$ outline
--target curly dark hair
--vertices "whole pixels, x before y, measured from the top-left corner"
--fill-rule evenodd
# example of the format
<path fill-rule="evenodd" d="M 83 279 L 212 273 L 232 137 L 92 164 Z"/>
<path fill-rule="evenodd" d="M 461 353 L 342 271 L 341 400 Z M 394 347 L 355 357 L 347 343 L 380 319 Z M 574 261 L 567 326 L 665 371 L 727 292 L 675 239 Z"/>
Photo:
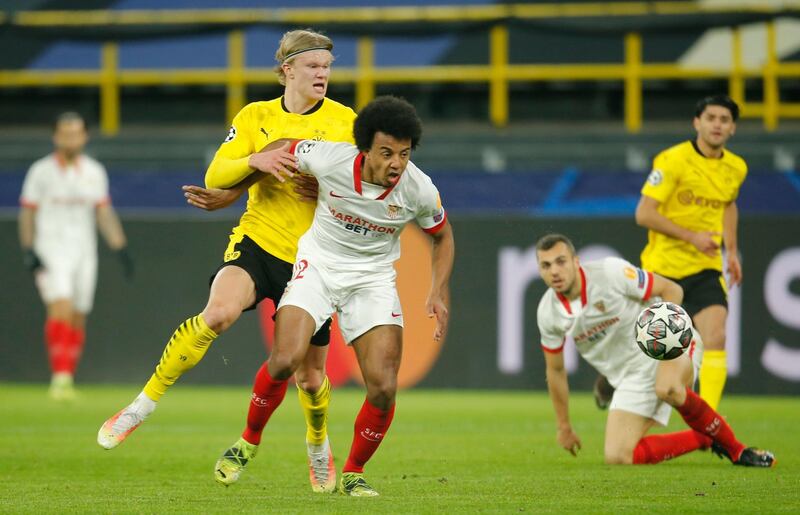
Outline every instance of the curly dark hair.
<path fill-rule="evenodd" d="M 422 125 L 414 107 L 407 100 L 394 96 L 387 95 L 377 97 L 366 105 L 360 112 L 354 123 L 353 133 L 357 148 L 362 152 L 371 149 L 375 133 L 382 132 L 397 139 L 411 139 L 411 149 L 415 149 L 421 138 L 422 132 Z"/>
<path fill-rule="evenodd" d="M 695 117 L 699 118 L 709 105 L 717 105 L 728 109 L 734 122 L 736 122 L 739 116 L 739 107 L 737 103 L 728 96 L 720 94 L 706 97 L 698 101 L 695 107 Z"/>

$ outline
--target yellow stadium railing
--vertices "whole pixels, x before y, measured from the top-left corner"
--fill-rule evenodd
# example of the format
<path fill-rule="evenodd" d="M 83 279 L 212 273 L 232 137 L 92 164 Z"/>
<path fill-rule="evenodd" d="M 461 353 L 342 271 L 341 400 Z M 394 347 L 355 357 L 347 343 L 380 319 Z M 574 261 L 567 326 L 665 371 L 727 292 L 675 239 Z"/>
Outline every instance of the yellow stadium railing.
<path fill-rule="evenodd" d="M 351 9 L 323 9 L 140 11 L 99 11 L 19 12 L 4 21 L 24 27 L 87 25 L 124 25 L 170 23 L 242 23 L 256 21 L 279 21 L 304 25 L 323 22 L 343 21 L 368 23 L 417 20 L 440 21 L 498 21 L 489 30 L 489 63 L 477 65 L 440 65 L 405 67 L 375 67 L 373 38 L 365 36 L 358 39 L 356 66 L 336 69 L 331 82 L 354 84 L 357 108 L 361 107 L 374 97 L 377 84 L 473 82 L 486 83 L 489 87 L 489 115 L 491 123 L 501 128 L 509 121 L 509 83 L 519 81 L 621 81 L 624 86 L 624 121 L 627 132 L 636 133 L 642 129 L 643 82 L 649 80 L 678 79 L 720 79 L 729 81 L 729 93 L 742 107 L 742 117 L 761 118 L 766 131 L 775 131 L 781 118 L 800 118 L 800 103 L 780 102 L 779 80 L 800 77 L 800 62 L 779 62 L 777 55 L 777 31 L 774 22 L 767 22 L 767 54 L 765 64 L 759 68 L 744 68 L 740 30 L 733 28 L 731 42 L 732 65 L 729 70 L 712 68 L 687 68 L 674 63 L 645 63 L 642 59 L 642 35 L 631 31 L 624 36 L 624 62 L 552 65 L 509 63 L 508 28 L 503 22 L 509 17 L 528 18 L 657 14 L 681 14 L 710 11 L 699 7 L 696 2 L 614 2 L 601 4 L 568 4 L 504 5 L 461 7 L 414 7 Z M 226 68 L 169 70 L 143 69 L 119 69 L 117 42 L 103 44 L 100 66 L 95 70 L 0 71 L 0 88 L 59 86 L 97 87 L 100 91 L 100 126 L 104 135 L 115 135 L 120 129 L 120 91 L 124 86 L 195 85 L 225 85 L 227 89 L 226 111 L 229 120 L 245 104 L 247 85 L 278 83 L 272 69 L 245 67 L 245 33 L 239 28 L 230 31 L 228 38 L 228 63 Z M 746 102 L 745 87 L 746 79 L 762 79 L 764 93 L 762 102 Z M 731 8 L 715 7 L 720 12 L 769 12 L 769 7 Z"/>

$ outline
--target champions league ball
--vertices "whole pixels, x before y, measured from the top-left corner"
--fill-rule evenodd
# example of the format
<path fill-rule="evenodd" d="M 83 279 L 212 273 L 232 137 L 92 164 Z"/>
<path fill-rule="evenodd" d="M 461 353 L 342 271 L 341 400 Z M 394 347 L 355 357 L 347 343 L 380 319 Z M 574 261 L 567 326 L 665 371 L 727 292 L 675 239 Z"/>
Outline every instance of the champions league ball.
<path fill-rule="evenodd" d="M 651 358 L 658 360 L 671 360 L 677 358 L 689 348 L 694 336 L 694 329 L 690 317 L 681 306 L 668 302 L 659 302 L 643 309 L 637 318 L 635 328 L 635 338 L 640 349 Z"/>

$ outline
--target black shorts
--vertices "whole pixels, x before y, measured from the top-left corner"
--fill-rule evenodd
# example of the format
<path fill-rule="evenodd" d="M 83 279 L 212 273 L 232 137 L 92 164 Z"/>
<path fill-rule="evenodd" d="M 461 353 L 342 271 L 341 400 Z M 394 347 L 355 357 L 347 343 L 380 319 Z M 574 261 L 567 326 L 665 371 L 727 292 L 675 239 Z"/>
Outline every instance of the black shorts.
<path fill-rule="evenodd" d="M 684 292 L 683 307 L 692 318 L 704 308 L 715 305 L 721 305 L 727 309 L 727 294 L 722 284 L 723 278 L 721 272 L 715 270 L 707 269 L 680 279 L 670 279 L 677 283 L 682 287 Z"/>
<path fill-rule="evenodd" d="M 219 266 L 209 280 L 209 286 L 213 281 L 216 275 L 222 268 L 233 265 L 241 268 L 247 272 L 255 283 L 256 299 L 254 304 L 243 311 L 253 310 L 261 301 L 267 298 L 271 299 L 277 308 L 286 286 L 292 275 L 293 265 L 270 254 L 264 250 L 248 237 L 244 236 L 242 240 L 234 245 L 233 255 Z M 331 319 L 328 319 L 325 323 L 311 338 L 311 344 L 317 346 L 325 346 L 329 344 Z"/>

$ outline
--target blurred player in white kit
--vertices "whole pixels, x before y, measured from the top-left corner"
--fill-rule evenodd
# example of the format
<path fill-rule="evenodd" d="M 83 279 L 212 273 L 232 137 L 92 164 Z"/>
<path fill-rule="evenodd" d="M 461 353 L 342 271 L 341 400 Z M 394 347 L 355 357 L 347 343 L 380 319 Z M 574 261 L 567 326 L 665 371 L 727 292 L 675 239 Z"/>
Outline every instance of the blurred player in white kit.
<path fill-rule="evenodd" d="M 96 225 L 109 246 L 121 260 L 126 277 L 132 277 L 133 265 L 126 248 L 126 238 L 116 213 L 111 205 L 106 170 L 100 163 L 83 153 L 88 137 L 85 120 L 76 112 L 66 112 L 57 117 L 53 138 L 54 152 L 36 161 L 27 172 L 20 197 L 19 234 L 24 263 L 34 276 L 37 288 L 46 308 L 44 334 L 52 375 L 49 395 L 58 401 L 74 397 L 73 378 L 84 346 L 86 318 L 93 305 L 97 271 Z"/>

